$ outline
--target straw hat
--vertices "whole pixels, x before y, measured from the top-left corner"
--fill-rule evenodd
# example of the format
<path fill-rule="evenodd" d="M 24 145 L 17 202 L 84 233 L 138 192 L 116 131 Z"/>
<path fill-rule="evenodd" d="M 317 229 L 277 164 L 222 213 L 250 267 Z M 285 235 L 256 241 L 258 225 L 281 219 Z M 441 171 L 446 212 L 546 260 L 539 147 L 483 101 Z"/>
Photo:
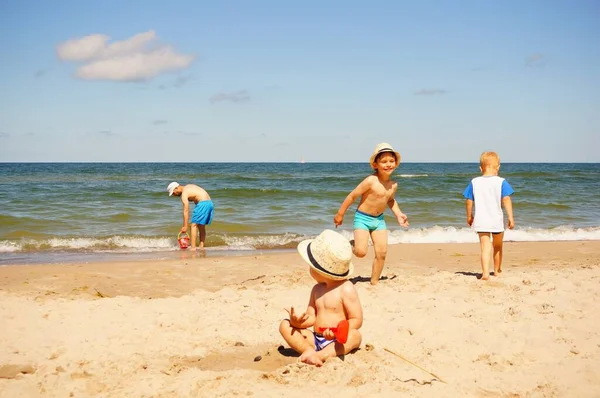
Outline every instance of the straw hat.
<path fill-rule="evenodd" d="M 399 164 L 401 160 L 401 156 L 400 156 L 399 152 L 395 151 L 391 145 L 387 143 L 381 143 L 376 146 L 374 151 L 370 158 L 370 164 L 373 169 L 375 169 L 374 164 L 375 159 L 378 154 L 382 153 L 389 152 L 394 154 L 396 158 L 396 163 Z"/>
<path fill-rule="evenodd" d="M 349 241 L 342 235 L 332 230 L 326 229 L 314 239 L 305 240 L 299 243 L 297 249 L 302 257 L 316 272 L 325 277 L 332 280 L 344 280 L 353 274 L 354 267 L 351 262 L 352 250 Z"/>

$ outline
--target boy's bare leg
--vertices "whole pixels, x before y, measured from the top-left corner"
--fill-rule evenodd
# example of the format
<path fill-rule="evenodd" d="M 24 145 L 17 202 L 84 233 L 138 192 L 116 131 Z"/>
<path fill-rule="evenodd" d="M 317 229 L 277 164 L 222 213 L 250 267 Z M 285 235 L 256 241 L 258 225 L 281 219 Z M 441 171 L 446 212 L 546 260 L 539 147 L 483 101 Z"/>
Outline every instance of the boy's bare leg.
<path fill-rule="evenodd" d="M 371 285 L 376 285 L 379 280 L 385 263 L 387 252 L 387 238 L 388 230 L 378 230 L 371 233 L 371 238 L 373 242 L 374 249 L 375 255 L 372 266 Z"/>
<path fill-rule="evenodd" d="M 191 227 L 191 249 L 194 250 L 195 250 L 196 246 L 197 228 L 197 224 L 193 224 L 192 222 Z"/>
<path fill-rule="evenodd" d="M 489 266 L 491 254 L 491 248 L 490 233 L 486 233 L 478 232 L 481 252 L 482 280 L 488 280 L 490 275 L 489 274 Z"/>
<path fill-rule="evenodd" d="M 292 327 L 289 320 L 285 319 L 280 324 L 279 330 L 282 336 L 288 345 L 297 352 L 301 354 L 301 359 L 303 362 L 307 362 L 308 358 L 314 359 L 314 354 L 316 354 L 314 339 L 312 332 L 306 329 L 297 329 Z M 322 361 L 317 359 L 316 363 L 309 362 L 318 366 L 322 365 Z"/>
<path fill-rule="evenodd" d="M 369 231 L 356 229 L 354 232 L 354 244 L 352 248 L 353 253 L 356 257 L 363 258 L 367 254 L 369 237 Z"/>
<path fill-rule="evenodd" d="M 199 230 L 199 234 L 200 242 L 199 247 L 200 249 L 204 249 L 204 245 L 206 236 L 206 226 L 201 224 L 198 225 Z"/>
<path fill-rule="evenodd" d="M 320 351 L 313 350 L 315 351 L 309 355 L 302 354 L 301 360 L 306 363 L 312 364 L 320 367 L 326 360 L 333 357 L 347 354 L 359 347 L 362 340 L 362 335 L 357 329 L 351 329 L 348 334 L 348 338 L 345 344 L 336 341 L 336 342 L 329 345 Z M 304 356 L 306 360 L 302 359 Z"/>
<path fill-rule="evenodd" d="M 504 232 L 492 235 L 493 239 L 493 247 L 494 269 L 494 275 L 498 277 L 498 274 L 502 272 L 502 262 L 503 242 L 503 238 Z"/>

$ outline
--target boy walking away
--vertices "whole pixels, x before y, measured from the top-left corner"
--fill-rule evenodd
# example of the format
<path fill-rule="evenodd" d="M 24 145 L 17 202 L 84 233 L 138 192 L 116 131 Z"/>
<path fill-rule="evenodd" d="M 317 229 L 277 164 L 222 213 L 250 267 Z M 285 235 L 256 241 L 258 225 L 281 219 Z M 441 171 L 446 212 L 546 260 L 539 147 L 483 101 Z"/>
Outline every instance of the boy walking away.
<path fill-rule="evenodd" d="M 397 202 L 394 197 L 398 184 L 391 179 L 392 174 L 399 165 L 401 158 L 399 153 L 395 151 L 389 143 L 382 143 L 377 145 L 370 159 L 370 164 L 374 172 L 363 180 L 344 200 L 334 218 L 335 227 L 342 225 L 345 212 L 356 199 L 360 197 L 359 205 L 354 217 L 354 242 L 353 253 L 360 258 L 364 257 L 367 253 L 369 236 L 373 243 L 375 254 L 372 266 L 371 282 L 372 286 L 378 283 L 383 269 L 387 253 L 388 234 L 383 212 L 389 206 L 400 226 L 408 227 L 409 223 L 406 215 L 402 213 Z"/>
<path fill-rule="evenodd" d="M 473 179 L 462 194 L 466 199 L 466 208 L 467 224 L 478 233 L 481 251 L 482 280 L 489 280 L 489 267 L 491 254 L 493 246 L 494 276 L 502 272 L 502 258 L 504 227 L 504 221 L 502 207 L 506 210 L 509 230 L 514 228 L 513 210 L 510 195 L 514 193 L 513 189 L 505 179 L 498 176 L 500 165 L 499 156 L 494 152 L 484 152 L 480 157 L 480 169 L 483 175 Z M 473 216 L 473 207 L 475 207 L 475 215 Z"/>
<path fill-rule="evenodd" d="M 191 221 L 191 249 L 196 250 L 196 239 L 199 234 L 199 248 L 203 250 L 206 237 L 206 230 L 205 226 L 211 224 L 214 213 L 214 205 L 208 193 L 202 188 L 194 184 L 190 184 L 183 186 L 175 182 L 168 184 L 167 190 L 170 196 L 180 196 L 183 207 L 183 225 L 181 229 L 181 233 L 187 233 L 189 222 L 189 202 L 191 201 L 195 203 Z"/>
<path fill-rule="evenodd" d="M 316 239 L 302 241 L 296 249 L 309 266 L 310 274 L 317 283 L 312 289 L 306 311 L 302 313 L 296 312 L 293 307 L 286 310 L 291 318 L 281 321 L 279 329 L 282 336 L 292 349 L 301 354 L 300 359 L 305 363 L 320 366 L 329 358 L 347 354 L 360 346 L 362 337 L 358 329 L 362 326 L 363 318 L 362 308 L 356 288 L 348 279 L 354 270 L 351 261 L 352 253 L 350 242 L 340 234 L 331 230 L 324 230 Z"/>

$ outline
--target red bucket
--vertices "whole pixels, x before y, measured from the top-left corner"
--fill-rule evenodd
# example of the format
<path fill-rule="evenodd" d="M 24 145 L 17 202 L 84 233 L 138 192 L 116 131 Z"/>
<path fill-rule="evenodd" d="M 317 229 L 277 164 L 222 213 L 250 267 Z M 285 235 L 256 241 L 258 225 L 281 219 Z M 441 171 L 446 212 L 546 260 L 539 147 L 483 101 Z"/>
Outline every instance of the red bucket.
<path fill-rule="evenodd" d="M 188 248 L 190 243 L 190 239 L 188 235 L 185 233 L 181 233 L 181 231 L 178 235 L 178 242 L 181 249 L 186 249 Z"/>

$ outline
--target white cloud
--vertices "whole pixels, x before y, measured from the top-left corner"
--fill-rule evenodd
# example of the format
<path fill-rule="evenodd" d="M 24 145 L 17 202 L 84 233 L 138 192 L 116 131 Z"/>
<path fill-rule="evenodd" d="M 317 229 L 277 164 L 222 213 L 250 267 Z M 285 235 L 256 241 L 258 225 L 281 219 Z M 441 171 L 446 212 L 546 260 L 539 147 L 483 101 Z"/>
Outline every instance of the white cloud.
<path fill-rule="evenodd" d="M 61 60 L 87 63 L 77 68 L 76 76 L 88 80 L 137 81 L 150 79 L 164 72 L 187 68 L 193 61 L 195 56 L 180 54 L 168 46 L 149 46 L 157 37 L 154 30 L 137 34 L 125 40 L 108 43 L 110 37 L 100 34 L 89 35 L 82 38 L 71 39 L 58 45 L 55 50 Z"/>
<path fill-rule="evenodd" d="M 176 53 L 168 47 L 148 52 L 140 52 L 103 59 L 97 60 L 78 68 L 76 75 L 82 79 L 97 80 L 135 81 L 142 80 L 147 80 L 163 72 L 185 68 L 191 64 L 193 57 L 186 55 L 181 55 Z"/>

